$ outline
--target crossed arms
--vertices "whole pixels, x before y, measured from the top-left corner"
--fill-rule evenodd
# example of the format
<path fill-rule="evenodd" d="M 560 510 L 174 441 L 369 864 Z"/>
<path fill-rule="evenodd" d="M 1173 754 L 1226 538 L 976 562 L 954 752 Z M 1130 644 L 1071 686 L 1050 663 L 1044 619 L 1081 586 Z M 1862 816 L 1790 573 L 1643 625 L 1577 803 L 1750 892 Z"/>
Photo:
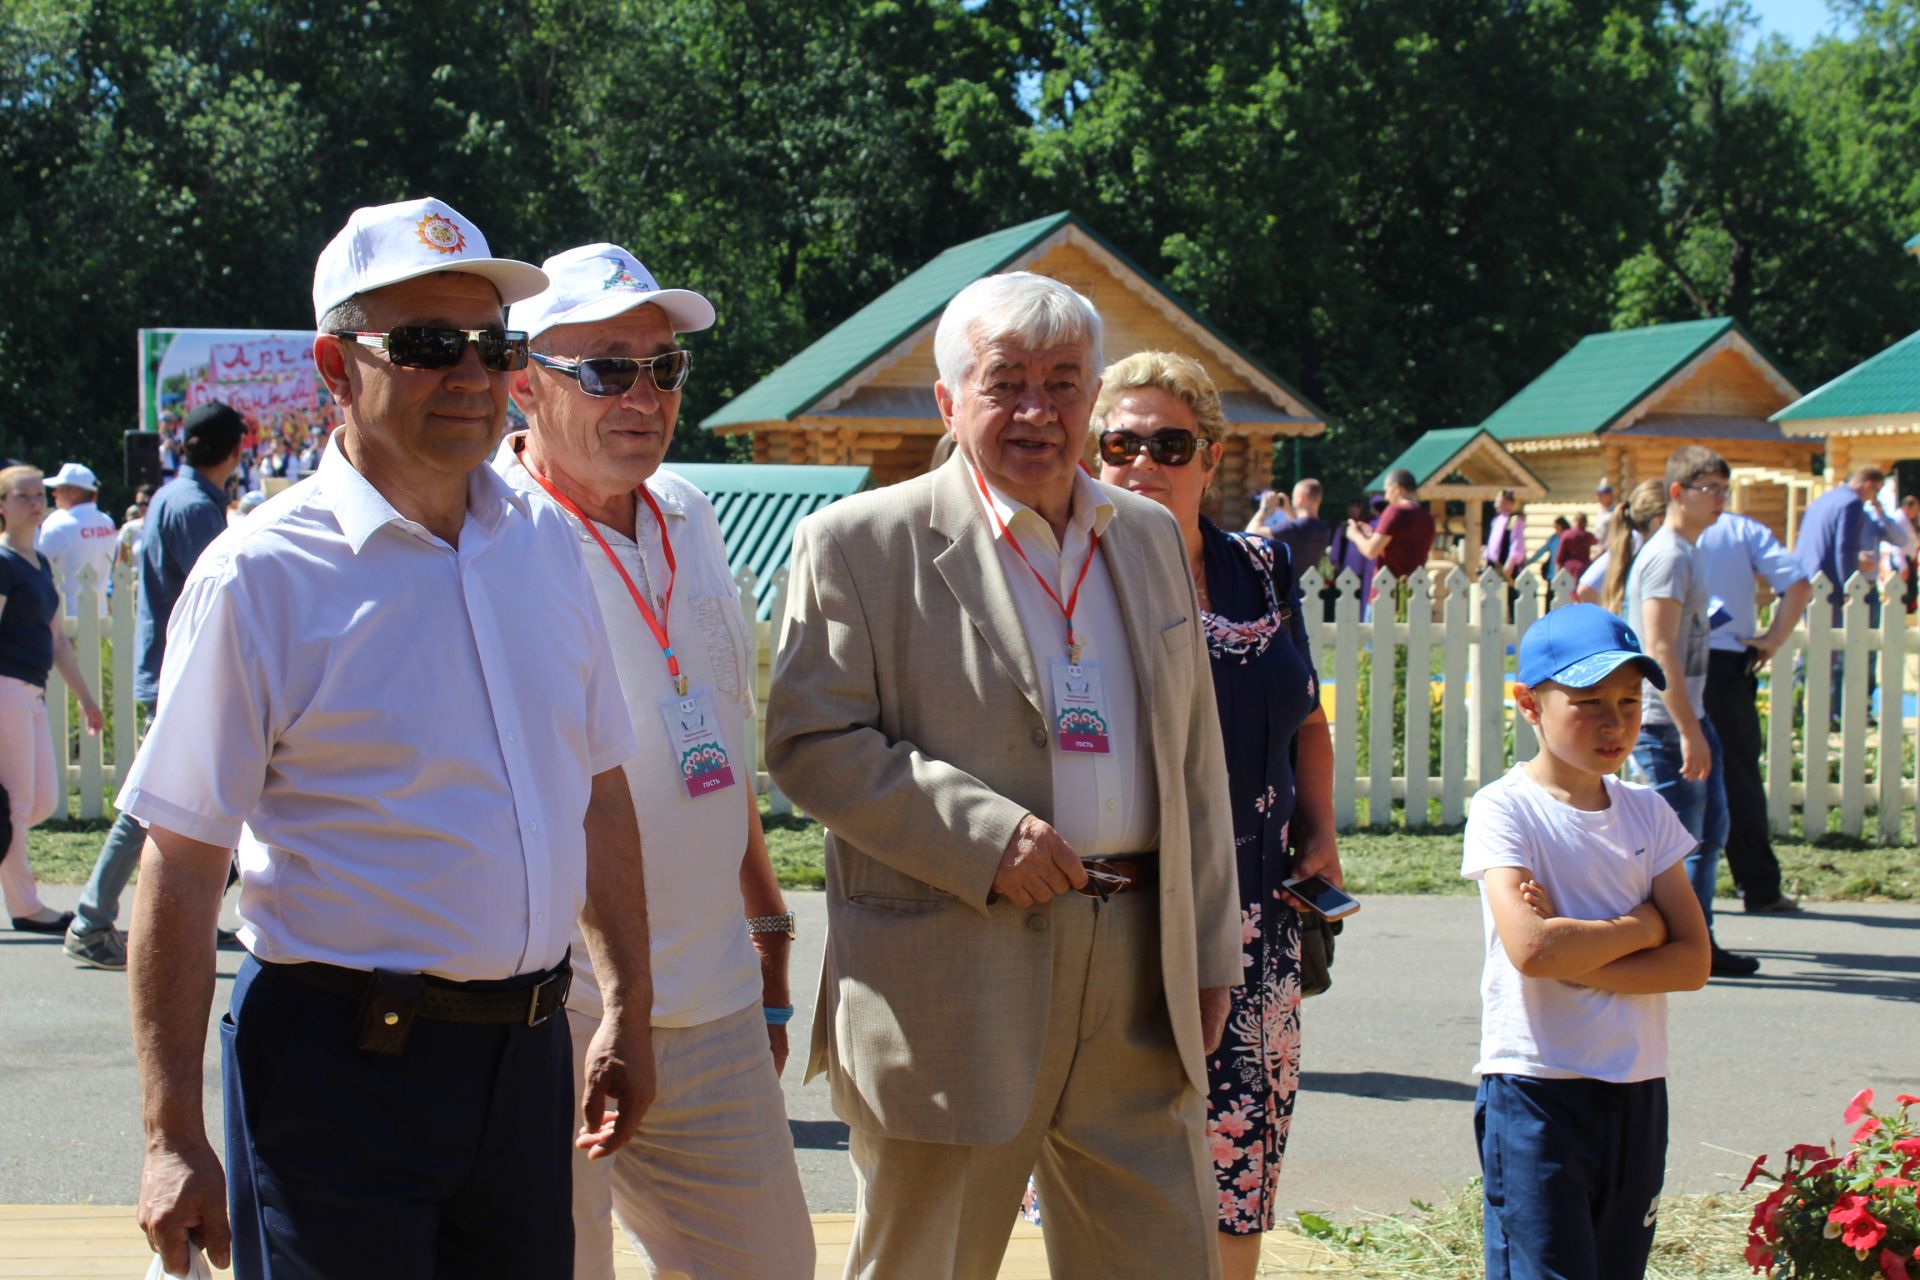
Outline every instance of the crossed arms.
<path fill-rule="evenodd" d="M 1496 867 L 1485 872 L 1484 881 L 1499 937 L 1511 963 L 1524 977 L 1560 980 L 1617 994 L 1640 994 L 1699 989 L 1709 977 L 1710 947 L 1704 916 L 1681 863 L 1655 877 L 1652 898 L 1623 915 L 1601 920 L 1583 920 L 1557 915 L 1544 888 L 1522 867 Z"/>

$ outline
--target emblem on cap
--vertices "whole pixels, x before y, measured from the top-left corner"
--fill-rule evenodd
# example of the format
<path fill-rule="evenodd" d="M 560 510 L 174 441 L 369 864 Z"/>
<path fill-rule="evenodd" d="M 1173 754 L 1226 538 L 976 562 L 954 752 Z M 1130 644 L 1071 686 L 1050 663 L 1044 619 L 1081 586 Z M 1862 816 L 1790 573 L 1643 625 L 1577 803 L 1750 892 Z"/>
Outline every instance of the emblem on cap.
<path fill-rule="evenodd" d="M 459 253 L 465 246 L 465 237 L 456 224 L 444 216 L 434 213 L 427 213 L 416 225 L 416 234 L 421 243 L 438 252 L 448 254 Z"/>
<path fill-rule="evenodd" d="M 616 262 L 602 286 L 603 291 L 621 288 L 647 291 L 653 287 L 649 282 L 644 281 L 627 270 L 624 265 Z"/>

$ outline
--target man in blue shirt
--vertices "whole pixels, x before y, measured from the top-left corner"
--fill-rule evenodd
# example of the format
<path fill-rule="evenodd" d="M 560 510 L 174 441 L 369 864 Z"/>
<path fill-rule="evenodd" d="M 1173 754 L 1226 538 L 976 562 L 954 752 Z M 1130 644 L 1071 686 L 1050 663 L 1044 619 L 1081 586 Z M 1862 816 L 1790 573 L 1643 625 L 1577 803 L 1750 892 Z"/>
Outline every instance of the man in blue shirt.
<path fill-rule="evenodd" d="M 189 573 L 205 548 L 227 528 L 225 483 L 239 465 L 246 424 L 236 411 L 217 400 L 197 407 L 184 423 L 185 466 L 156 493 L 145 518 L 141 545 L 135 656 L 135 700 L 150 717 L 154 709 L 169 620 Z M 146 832 L 130 815 L 121 813 L 112 825 L 63 943 L 66 954 L 80 963 L 101 969 L 125 970 L 127 963 L 124 938 L 115 927 L 121 894 L 138 863 Z"/>
<path fill-rule="evenodd" d="M 1292 515 L 1275 514 L 1267 523 L 1267 535 L 1288 546 L 1296 576 L 1318 566 L 1327 553 L 1332 537 L 1332 529 L 1318 514 L 1323 494 L 1321 483 L 1317 479 L 1307 478 L 1297 483 L 1291 494 Z"/>
<path fill-rule="evenodd" d="M 1862 557 L 1876 554 L 1881 540 L 1903 548 L 1909 540 L 1903 528 L 1880 507 L 1877 496 L 1887 477 L 1881 469 L 1871 466 L 1855 467 L 1844 483 L 1811 502 L 1802 518 L 1794 551 L 1808 576 L 1823 572 L 1832 584 L 1828 597 L 1833 625 L 1841 625 L 1847 579 L 1863 568 Z M 1829 716 L 1837 728 L 1839 722 L 1843 684 L 1843 654 L 1837 650 L 1831 655 Z M 1872 695 L 1874 668 L 1869 654 L 1869 700 Z"/>
<path fill-rule="evenodd" d="M 1748 912 L 1796 911 L 1797 901 L 1782 891 L 1780 867 L 1770 842 L 1767 792 L 1760 773 L 1761 735 L 1757 709 L 1758 671 L 1773 657 L 1802 616 L 1813 592 L 1805 570 L 1764 525 L 1742 513 L 1726 513 L 1699 535 L 1695 545 L 1711 596 L 1723 606 L 1713 613 L 1705 706 L 1721 740 L 1728 819 L 1725 856 Z M 1768 630 L 1757 633 L 1755 578 L 1764 580 L 1777 596 Z"/>

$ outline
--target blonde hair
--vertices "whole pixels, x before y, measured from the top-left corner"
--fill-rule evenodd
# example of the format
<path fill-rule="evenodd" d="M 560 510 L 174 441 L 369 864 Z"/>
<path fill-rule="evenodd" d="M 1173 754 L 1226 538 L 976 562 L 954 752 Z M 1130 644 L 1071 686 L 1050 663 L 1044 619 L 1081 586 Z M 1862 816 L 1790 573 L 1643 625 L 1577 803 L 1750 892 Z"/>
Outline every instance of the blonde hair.
<path fill-rule="evenodd" d="M 1660 479 L 1646 479 L 1635 486 L 1624 505 L 1614 514 L 1608 529 L 1607 553 L 1609 560 L 1603 588 L 1603 602 L 1608 610 L 1618 614 L 1625 596 L 1627 578 L 1637 553 L 1633 535 L 1650 536 L 1665 519 L 1669 499 L 1668 486 Z"/>
<path fill-rule="evenodd" d="M 1130 390 L 1156 387 L 1184 403 L 1193 414 L 1200 438 L 1213 443 L 1223 443 L 1228 426 L 1220 395 L 1206 371 L 1197 361 L 1183 354 L 1161 351 L 1143 351 L 1127 356 L 1107 368 L 1102 375 L 1102 386 L 1089 422 L 1095 435 L 1104 428 L 1105 418 L 1118 400 Z"/>
<path fill-rule="evenodd" d="M 21 464 L 0 469 L 0 497 L 6 495 L 17 481 L 23 478 L 30 478 L 44 481 L 44 473 L 39 469 L 30 465 Z M 4 514 L 0 514 L 0 532 L 5 530 Z"/>

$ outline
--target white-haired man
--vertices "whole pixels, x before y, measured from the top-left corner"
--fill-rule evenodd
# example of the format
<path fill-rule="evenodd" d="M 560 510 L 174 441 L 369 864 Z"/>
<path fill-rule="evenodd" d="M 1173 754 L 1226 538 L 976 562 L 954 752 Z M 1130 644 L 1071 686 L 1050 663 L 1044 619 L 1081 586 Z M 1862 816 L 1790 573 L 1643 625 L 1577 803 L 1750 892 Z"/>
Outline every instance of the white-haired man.
<path fill-rule="evenodd" d="M 1046 1205 L 1049 1260 L 1055 1277 L 1217 1276 L 1217 1202 L 1204 1135 L 1206 1053 L 1218 1043 L 1241 952 L 1224 760 L 1200 616 L 1180 531 L 1162 506 L 1095 482 L 1078 468 L 1101 370 L 1101 320 L 1086 299 L 1055 280 L 1018 272 L 970 284 L 951 301 L 935 332 L 936 399 L 956 455 L 930 475 L 843 501 L 801 523 L 795 535 L 790 616 L 769 705 L 767 759 L 776 782 L 827 829 L 829 933 L 809 1071 L 829 1074 L 835 1111 L 848 1123 L 861 1196 L 847 1275 L 925 1279 L 995 1276 L 1031 1169 Z"/>
<path fill-rule="evenodd" d="M 132 1013 L 147 1133 L 140 1219 L 170 1274 L 182 1274 L 195 1244 L 223 1263 L 251 1280 L 360 1275 L 564 1276 L 571 1267 L 569 1113 L 586 1121 L 576 1142 L 608 1157 L 629 1137 L 651 1098 L 648 955 L 639 837 L 622 765 L 636 748 L 592 590 L 562 515 L 511 490 L 486 464 L 504 429 L 508 373 L 525 365 L 526 339 L 503 328 L 503 306 L 546 287 L 537 267 L 492 257 L 480 230 L 440 200 L 424 199 L 356 210 L 316 263 L 314 363 L 345 416 L 317 472 L 218 537 L 195 564 L 171 617 L 155 719 L 118 806 L 150 825 L 129 952 Z M 239 841 L 243 961 L 221 1027 L 228 1169 L 220 1169 L 201 1116 L 216 912 L 234 844 Z M 576 919 L 602 982 L 607 1013 L 589 1058 L 585 1104 L 574 1107 L 563 1009 Z"/>
<path fill-rule="evenodd" d="M 656 1277 L 811 1278 L 814 1244 L 778 1075 L 787 1053 L 788 953 L 793 928 L 767 852 L 752 781 L 740 764 L 754 706 L 752 670 L 736 591 L 715 511 L 697 487 L 662 469 L 692 361 L 676 334 L 710 328 L 716 316 L 707 298 L 683 289 L 662 289 L 632 253 L 601 242 L 566 251 L 543 262 L 550 287 L 509 309 L 509 325 L 531 337 L 531 364 L 510 379 L 529 429 L 504 440 L 493 465 L 515 490 L 564 509 L 594 587 L 640 752 L 624 766 L 647 849 L 657 1093 L 632 1142 L 609 1162 L 574 1158 L 575 1280 L 612 1280 L 615 1217 L 639 1247 Z M 602 1019 L 602 999 L 584 948 L 576 944 L 568 1009 L 577 1073 Z"/>
<path fill-rule="evenodd" d="M 107 616 L 110 573 L 117 546 L 115 521 L 97 507 L 99 482 L 91 468 L 69 461 L 44 482 L 56 509 L 47 516 L 37 536 L 37 548 L 52 564 L 67 615 L 75 617 L 80 589 L 77 575 L 84 566 L 95 569 L 94 587 L 99 616 Z"/>

